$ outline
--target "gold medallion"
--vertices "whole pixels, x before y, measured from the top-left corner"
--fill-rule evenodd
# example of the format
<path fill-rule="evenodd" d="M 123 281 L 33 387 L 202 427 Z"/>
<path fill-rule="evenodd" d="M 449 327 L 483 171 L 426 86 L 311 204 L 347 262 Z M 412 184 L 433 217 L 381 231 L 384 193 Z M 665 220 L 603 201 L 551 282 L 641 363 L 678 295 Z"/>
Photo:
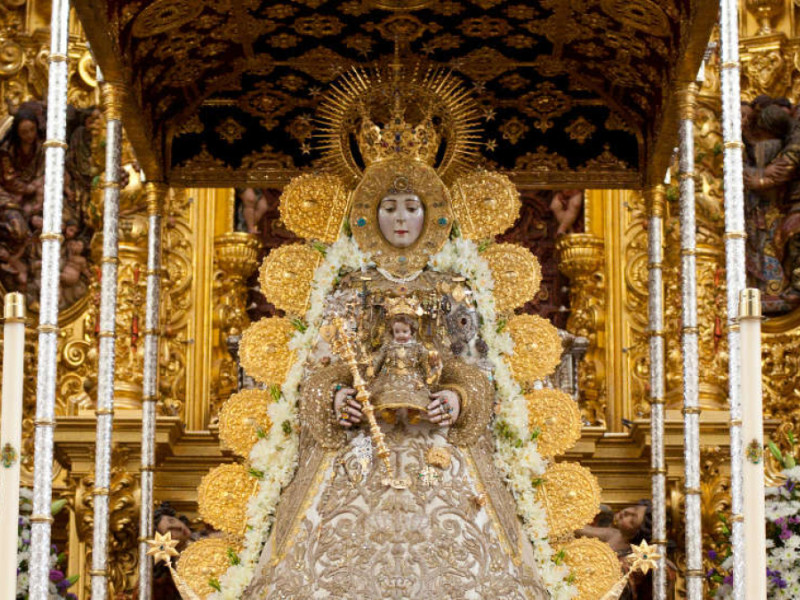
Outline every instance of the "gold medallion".
<path fill-rule="evenodd" d="M 203 520 L 215 528 L 230 534 L 241 536 L 245 533 L 247 525 L 247 505 L 250 498 L 257 490 L 257 479 L 249 473 L 245 466 L 240 464 L 225 464 L 214 468 L 205 475 L 198 489 L 198 508 Z"/>
<path fill-rule="evenodd" d="M 506 175 L 487 171 L 479 171 L 456 180 L 450 189 L 453 199 L 453 208 L 463 236 L 468 239 L 476 240 L 490 238 L 502 233 L 511 228 L 518 217 L 521 206 L 519 191 Z"/>
<path fill-rule="evenodd" d="M 330 174 L 303 174 L 291 180 L 282 193 L 280 199 L 280 208 L 281 218 L 287 228 L 300 237 L 310 240 L 317 240 L 329 244 L 335 242 L 339 235 L 348 204 L 349 194 L 340 178 Z"/>
<path fill-rule="evenodd" d="M 567 463 L 552 464 L 544 474 L 543 482 L 537 489 L 537 497 L 543 504 L 547 512 L 550 536 L 557 537 L 574 531 L 588 524 L 598 512 L 601 498 L 601 489 L 595 476 L 587 469 L 576 463 Z"/>
<path fill-rule="evenodd" d="M 535 381 L 542 380 L 553 373 L 560 362 L 563 349 L 561 339 L 557 329 L 547 320 L 536 315 L 523 314 L 515 316 L 509 320 L 507 327 L 514 343 L 514 354 L 509 357 L 509 362 L 512 373 L 521 385 L 531 387 Z"/>
<path fill-rule="evenodd" d="M 260 269 L 259 278 L 261 289 L 266 299 L 280 309 L 293 316 L 304 316 L 307 310 L 315 271 L 324 258 L 321 253 L 303 244 L 290 244 L 273 249 L 264 260 Z"/>
<path fill-rule="evenodd" d="M 563 551 L 565 564 L 569 567 L 574 578 L 574 583 L 578 591 L 578 600 L 595 600 L 600 598 L 614 586 L 621 576 L 621 569 L 619 560 L 615 551 L 606 543 L 594 538 L 578 538 L 570 541 L 558 547 L 558 551 Z"/>
<path fill-rule="evenodd" d="M 293 362 L 295 353 L 287 347 L 295 331 L 294 327 L 288 319 L 274 317 L 264 318 L 252 324 L 244 331 L 240 344 L 239 357 L 242 366 L 247 373 L 259 382 L 268 385 L 282 385 Z"/>
<path fill-rule="evenodd" d="M 503 312 L 512 311 L 533 299 L 539 290 L 542 278 L 541 267 L 537 258 L 530 250 L 516 244 L 503 243 L 490 245 L 481 255 L 487 260 L 494 280 L 494 296 L 497 310 Z"/>
<path fill-rule="evenodd" d="M 198 597 L 205 598 L 216 591 L 209 583 L 213 580 L 219 580 L 231 565 L 229 552 L 238 553 L 242 550 L 242 542 L 231 536 L 207 538 L 193 542 L 182 552 L 178 561 L 176 571 Z"/>
<path fill-rule="evenodd" d="M 566 393 L 560 390 L 544 388 L 539 390 L 532 390 L 526 394 L 529 415 L 530 429 L 540 431 L 537 440 L 537 449 L 542 456 L 548 458 L 562 454 L 576 443 L 581 438 L 581 415 L 577 402 Z"/>
<path fill-rule="evenodd" d="M 270 430 L 271 423 L 267 413 L 267 406 L 270 400 L 270 391 L 258 389 L 246 389 L 232 395 L 224 404 L 219 414 L 219 436 L 224 445 L 243 458 L 248 458 L 252 448 L 258 440 L 260 433 L 265 434 Z"/>

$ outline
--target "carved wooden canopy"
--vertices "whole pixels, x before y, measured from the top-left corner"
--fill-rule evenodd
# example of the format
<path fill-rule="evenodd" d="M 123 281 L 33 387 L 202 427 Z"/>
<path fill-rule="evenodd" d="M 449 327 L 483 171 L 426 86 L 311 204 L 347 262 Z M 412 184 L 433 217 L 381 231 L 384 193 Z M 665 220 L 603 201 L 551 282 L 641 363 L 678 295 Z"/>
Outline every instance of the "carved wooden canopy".
<path fill-rule="evenodd" d="M 636 187 L 663 174 L 675 138 L 674 83 L 694 79 L 716 14 L 716 3 L 702 0 L 288 0 L 75 0 L 76 9 L 106 80 L 123 84 L 128 91 L 123 114 L 126 130 L 149 177 L 178 185 L 280 185 L 300 170 L 312 167 L 318 155 L 312 137 L 314 112 L 323 92 L 344 70 L 391 56 L 397 43 L 405 57 L 420 57 L 450 67 L 472 89 L 484 113 L 485 156 L 489 166 L 512 173 L 519 184 L 537 187 Z"/>

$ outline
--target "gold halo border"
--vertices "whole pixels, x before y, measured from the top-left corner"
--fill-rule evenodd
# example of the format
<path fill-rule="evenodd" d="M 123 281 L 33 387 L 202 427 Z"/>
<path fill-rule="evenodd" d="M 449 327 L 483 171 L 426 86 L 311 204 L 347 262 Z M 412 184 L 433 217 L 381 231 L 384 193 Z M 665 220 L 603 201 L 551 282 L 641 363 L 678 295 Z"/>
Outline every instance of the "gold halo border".
<path fill-rule="evenodd" d="M 306 245 L 297 243 L 280 246 L 270 251 L 263 261 L 259 271 L 259 281 L 262 292 L 267 300 L 280 309 L 291 315 L 298 316 L 304 316 L 308 308 L 315 272 L 323 259 L 322 254 Z"/>
<path fill-rule="evenodd" d="M 240 350 L 239 354 L 241 365 L 248 374 L 259 382 L 268 385 L 282 385 L 294 359 L 294 352 L 287 347 L 295 328 L 287 318 L 275 317 L 262 319 L 252 324 L 244 331 L 240 344 Z"/>
<path fill-rule="evenodd" d="M 482 254 L 483 258 L 488 262 L 494 281 L 494 296 L 497 310 L 503 312 L 511 311 L 522 306 L 535 297 L 539 290 L 542 278 L 541 266 L 536 256 L 528 249 L 516 244 L 504 243 L 490 245 Z"/>
<path fill-rule="evenodd" d="M 251 450 L 258 440 L 258 427 L 266 432 L 270 429 L 271 423 L 267 413 L 267 406 L 270 400 L 269 390 L 253 389 L 247 389 L 233 394 L 224 404 L 219 414 L 219 436 L 224 445 L 243 458 L 248 458 Z"/>
<path fill-rule="evenodd" d="M 512 317 L 508 322 L 507 329 L 514 343 L 514 353 L 509 358 L 509 362 L 512 373 L 518 382 L 524 386 L 531 387 L 535 381 L 542 380 L 553 373 L 560 362 L 563 349 L 562 342 L 557 329 L 547 320 L 537 315 L 522 314 Z"/>
<path fill-rule="evenodd" d="M 557 548 L 564 551 L 564 563 L 570 568 L 575 580 L 575 585 L 578 591 L 578 600 L 596 600 L 600 598 L 614 586 L 621 576 L 621 566 L 616 552 L 606 543 L 594 538 L 580 538 L 567 542 Z"/>
<path fill-rule="evenodd" d="M 590 470 L 576 463 L 562 462 L 550 466 L 544 474 L 542 484 L 538 487 L 537 496 L 543 503 L 546 509 L 550 528 L 550 535 L 555 538 L 568 534 L 584 526 L 591 521 L 598 512 L 601 498 L 601 489 L 597 480 Z"/>
<path fill-rule="evenodd" d="M 537 440 L 537 448 L 540 454 L 546 458 L 560 455 L 573 446 L 581 438 L 582 423 L 580 410 L 576 401 L 568 394 L 560 390 L 546 388 L 538 390 L 532 390 L 525 395 L 527 402 L 531 429 L 540 428 L 540 434 Z"/>
<path fill-rule="evenodd" d="M 453 217 L 449 192 L 433 167 L 412 159 L 398 158 L 376 163 L 367 168 L 360 183 L 354 192 L 349 221 L 353 236 L 361 250 L 370 254 L 377 265 L 397 276 L 404 276 L 423 269 L 431 256 L 439 251 L 447 241 L 452 227 Z M 408 179 L 415 194 L 419 196 L 425 208 L 425 220 L 422 232 L 414 244 L 404 249 L 394 247 L 383 236 L 378 223 L 378 210 L 380 202 L 388 193 L 394 182 L 400 176 Z"/>
<path fill-rule="evenodd" d="M 232 536 L 205 538 L 192 543 L 182 552 L 178 560 L 176 570 L 181 577 L 198 596 L 204 598 L 215 591 L 208 583 L 213 578 L 218 580 L 230 566 L 229 548 L 238 553 L 242 550 L 242 544 L 240 540 Z"/>
<path fill-rule="evenodd" d="M 300 237 L 309 240 L 318 240 L 327 244 L 335 242 L 339 235 L 346 212 L 350 196 L 349 192 L 340 178 L 332 174 L 322 174 L 308 173 L 293 178 L 284 189 L 280 198 L 280 209 L 281 219 L 288 229 Z"/>
<path fill-rule="evenodd" d="M 198 508 L 203 520 L 217 529 L 229 534 L 240 536 L 244 535 L 247 525 L 247 506 L 249 498 L 256 493 L 258 482 L 243 465 L 236 463 L 220 465 L 211 470 L 204 476 L 198 489 Z"/>
<path fill-rule="evenodd" d="M 506 175 L 490 171 L 477 171 L 456 180 L 451 187 L 454 211 L 460 227 L 461 233 L 466 239 L 477 240 L 491 238 L 503 233 L 512 227 L 519 216 L 521 205 L 520 194 L 516 186 Z"/>

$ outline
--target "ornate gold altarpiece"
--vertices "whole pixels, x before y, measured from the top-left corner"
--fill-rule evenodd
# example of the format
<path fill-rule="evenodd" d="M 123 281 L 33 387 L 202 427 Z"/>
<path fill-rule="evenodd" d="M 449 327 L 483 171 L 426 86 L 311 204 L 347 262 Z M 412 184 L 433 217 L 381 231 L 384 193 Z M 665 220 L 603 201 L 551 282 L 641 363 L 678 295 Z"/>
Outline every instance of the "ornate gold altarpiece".
<path fill-rule="evenodd" d="M 235 365 L 227 350 L 226 339 L 246 326 L 246 279 L 256 269 L 259 243 L 254 236 L 234 231 L 234 192 L 228 187 L 200 189 L 176 187 L 171 190 L 164 223 L 163 332 L 160 353 L 160 414 L 157 429 L 156 495 L 192 517 L 196 514 L 196 488 L 207 469 L 232 456 L 219 448 L 215 422 L 218 407 L 236 386 Z M 567 235 L 559 241 L 561 271 L 571 279 L 569 331 L 589 338 L 589 350 L 581 370 L 581 406 L 586 422 L 582 439 L 567 456 L 589 465 L 601 482 L 607 503 L 617 506 L 649 496 L 646 299 L 647 262 L 646 217 L 648 208 L 639 192 L 608 189 L 587 192 L 584 233 Z M 704 455 L 704 526 L 710 547 L 719 526 L 715 513 L 726 510 L 725 454 L 727 445 L 725 329 L 718 70 L 714 51 L 697 103 L 699 289 L 702 425 Z M 115 437 L 110 558 L 115 591 L 131 591 L 135 578 L 142 360 L 136 322 L 143 322 L 144 279 L 136 270 L 146 259 L 145 195 L 132 193 L 122 199 L 117 357 Z M 91 538 L 92 443 L 95 426 L 92 397 L 96 365 L 96 281 L 84 300 L 62 313 L 59 358 L 56 492 L 71 499 L 69 531 L 55 537 L 70 544 L 70 573 L 81 573 L 87 583 L 87 546 Z M 742 1 L 741 12 L 743 95 L 748 99 L 763 93 L 800 101 L 800 11 L 791 0 Z M 3 1 L 0 81 L 3 99 L 13 103 L 44 98 L 49 15 L 47 2 Z M 765 406 L 779 442 L 798 420 L 797 377 L 800 348 L 800 312 L 764 324 L 764 370 Z M 642 178 L 609 153 L 593 169 L 576 166 L 563 176 L 564 159 L 541 147 L 524 164 L 544 165 L 519 176 L 522 185 L 639 187 Z M 667 304 L 667 460 L 674 524 L 680 521 L 683 438 L 680 402 L 679 306 Z M 74 19 L 70 57 L 70 103 L 87 107 L 97 102 L 94 65 L 79 23 Z M 232 184 L 235 178 L 216 156 L 201 154 L 175 166 L 180 184 Z M 164 173 L 160 146 L 151 144 L 155 133 L 146 119 L 134 118 L 125 131 L 143 165 L 154 173 Z M 667 238 L 665 260 L 666 286 L 674 295 L 678 285 L 677 209 L 669 193 L 665 211 Z M 507 143 L 523 128 L 561 117 L 551 103 L 533 103 L 531 108 L 519 107 L 521 119 L 508 115 Z M 663 170 L 670 160 L 670 148 L 644 148 L 639 140 L 634 156 Z M 267 152 L 251 158 L 251 171 L 261 177 L 286 164 L 285 158 Z M 639 111 L 663 132 L 675 127 L 670 111 L 643 107 Z M 30 465 L 34 381 L 26 381 L 27 460 Z M 478 82 L 486 81 L 486 62 L 472 55 L 469 74 Z M 26 355 L 29 374 L 35 373 L 34 320 Z M 505 74 L 511 85 L 527 85 L 510 65 Z M 599 100 L 618 107 L 619 99 L 601 89 Z M 101 44 L 93 46 L 97 52 L 114 50 Z M 212 166 L 212 176 L 197 179 Z M 236 139 L 235 126 L 225 130 Z"/>

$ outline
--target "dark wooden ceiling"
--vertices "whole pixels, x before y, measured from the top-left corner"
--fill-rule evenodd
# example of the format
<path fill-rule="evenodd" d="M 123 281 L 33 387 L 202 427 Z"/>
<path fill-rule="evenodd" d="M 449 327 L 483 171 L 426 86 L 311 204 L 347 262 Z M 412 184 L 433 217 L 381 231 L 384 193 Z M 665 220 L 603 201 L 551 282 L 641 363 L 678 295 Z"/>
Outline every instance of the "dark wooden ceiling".
<path fill-rule="evenodd" d="M 675 81 L 690 78 L 698 68 L 714 17 L 713 3 L 700 0 L 532 0 L 525 2 L 494 0 L 287 0 L 283 2 L 252 0 L 76 0 L 76 8 L 106 78 L 126 85 L 130 91 L 125 112 L 126 130 L 150 175 L 177 185 L 281 184 L 300 170 L 312 167 L 319 155 L 312 139 L 315 109 L 328 86 L 352 65 L 369 65 L 392 56 L 397 43 L 406 61 L 425 60 L 450 67 L 472 91 L 484 115 L 484 156 L 488 165 L 511 173 L 521 184 L 534 186 L 635 187 L 645 182 L 647 168 L 656 169 L 675 141 L 669 139 Z"/>

